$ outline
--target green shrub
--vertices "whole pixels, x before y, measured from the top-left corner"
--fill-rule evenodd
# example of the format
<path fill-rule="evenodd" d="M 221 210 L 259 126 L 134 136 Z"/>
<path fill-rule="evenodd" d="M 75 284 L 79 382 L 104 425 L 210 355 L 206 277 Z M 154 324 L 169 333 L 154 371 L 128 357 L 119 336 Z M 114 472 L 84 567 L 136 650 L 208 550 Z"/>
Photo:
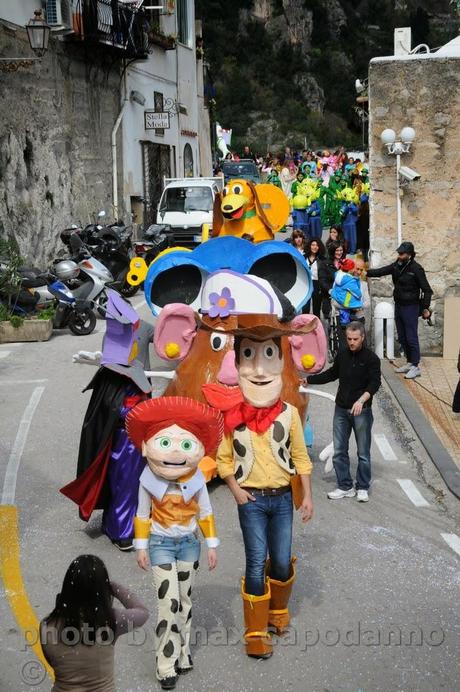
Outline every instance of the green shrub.
<path fill-rule="evenodd" d="M 56 310 L 53 306 L 44 309 L 38 312 L 36 316 L 37 319 L 45 320 L 52 319 L 54 318 Z"/>
<path fill-rule="evenodd" d="M 18 329 L 24 322 L 24 317 L 16 315 L 12 315 L 8 318 L 12 326 L 16 329 Z"/>

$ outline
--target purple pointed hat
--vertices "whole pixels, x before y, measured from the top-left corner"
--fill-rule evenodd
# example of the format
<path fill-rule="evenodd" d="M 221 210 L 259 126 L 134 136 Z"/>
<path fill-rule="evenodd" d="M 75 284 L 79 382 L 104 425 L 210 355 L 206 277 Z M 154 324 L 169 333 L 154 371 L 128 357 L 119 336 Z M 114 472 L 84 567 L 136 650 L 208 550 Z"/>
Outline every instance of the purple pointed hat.
<path fill-rule="evenodd" d="M 108 299 L 106 313 L 106 332 L 103 340 L 101 365 L 125 376 L 132 380 L 142 391 L 147 392 L 151 391 L 151 385 L 144 372 L 144 364 L 139 359 L 140 351 L 145 350 L 145 344 L 140 344 L 140 339 L 149 339 L 149 330 L 140 329 L 141 321 L 136 311 L 122 296 L 112 289 L 107 289 Z"/>

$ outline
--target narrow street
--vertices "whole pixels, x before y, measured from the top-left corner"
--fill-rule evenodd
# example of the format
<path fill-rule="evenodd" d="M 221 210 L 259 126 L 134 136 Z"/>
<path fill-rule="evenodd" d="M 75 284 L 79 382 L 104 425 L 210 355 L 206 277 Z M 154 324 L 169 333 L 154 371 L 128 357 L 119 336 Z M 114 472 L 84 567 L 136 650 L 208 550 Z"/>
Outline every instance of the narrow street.
<path fill-rule="evenodd" d="M 368 505 L 352 499 L 329 501 L 325 493 L 336 485 L 334 472 L 326 474 L 318 453 L 331 441 L 333 403 L 313 396 L 309 410 L 316 438 L 312 449 L 315 516 L 308 526 L 295 521 L 294 551 L 298 559 L 298 575 L 292 598 L 292 630 L 281 639 L 275 638 L 275 655 L 268 661 L 249 660 L 241 646 L 242 620 L 239 581 L 243 571 L 243 547 L 234 501 L 224 484 L 212 483 L 211 495 L 222 543 L 216 572 L 207 572 L 204 552 L 195 594 L 194 617 L 194 671 L 179 680 L 178 688 L 192 692 L 286 690 L 306 690 L 313 692 L 416 690 L 458 690 L 460 633 L 458 624 L 460 536 L 458 502 L 446 488 L 384 383 L 374 404 L 373 455 L 373 482 Z M 133 554 L 121 554 L 100 531 L 100 516 L 95 516 L 87 526 L 79 520 L 76 508 L 57 490 L 74 477 L 80 429 L 90 393 L 80 393 L 95 372 L 92 366 L 72 364 L 73 352 L 99 349 L 105 324 L 100 320 L 94 334 L 80 338 L 56 331 L 48 343 L 0 345 L 0 431 L 2 503 L 18 505 L 21 567 L 26 592 L 39 619 L 51 611 L 70 560 L 81 553 L 95 553 L 104 560 L 113 579 L 132 587 L 151 608 L 152 616 L 136 637 L 123 637 L 115 649 L 117 688 L 127 692 L 155 690 L 153 644 L 155 606 L 149 574 L 138 569 Z M 51 687 L 14 619 L 3 593 L 0 603 L 2 649 L 10 664 L 2 673 L 1 692 L 46 691 Z M 148 320 L 148 310 L 139 294 L 132 302 Z M 333 387 L 314 388 L 333 393 Z"/>

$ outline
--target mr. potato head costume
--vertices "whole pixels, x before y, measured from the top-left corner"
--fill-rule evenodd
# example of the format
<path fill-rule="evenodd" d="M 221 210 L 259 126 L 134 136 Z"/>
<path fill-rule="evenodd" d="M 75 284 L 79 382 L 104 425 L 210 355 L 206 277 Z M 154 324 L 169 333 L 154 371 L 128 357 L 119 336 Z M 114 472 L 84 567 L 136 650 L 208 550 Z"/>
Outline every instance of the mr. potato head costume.
<path fill-rule="evenodd" d="M 307 398 L 299 392 L 299 374 L 317 372 L 323 368 L 326 354 L 326 338 L 321 324 L 314 315 L 296 315 L 287 297 L 263 279 L 249 274 L 243 275 L 231 270 L 223 269 L 208 275 L 201 294 L 199 312 L 203 315 L 197 322 L 197 314 L 191 306 L 180 304 L 171 304 L 164 307 L 157 320 L 154 339 L 156 353 L 162 358 L 174 360 L 179 363 L 174 380 L 167 386 L 166 395 L 183 395 L 228 407 L 241 401 L 241 391 L 238 385 L 238 373 L 235 361 L 234 338 L 237 319 L 233 309 L 226 309 L 235 302 L 247 314 L 239 316 L 238 320 L 253 325 L 256 318 L 254 312 L 271 317 L 278 324 L 280 319 L 290 320 L 290 329 L 284 329 L 280 338 L 283 368 L 281 398 L 299 410 L 300 416 L 304 422 L 307 405 Z"/>
<path fill-rule="evenodd" d="M 288 604 L 295 577 L 295 559 L 291 554 L 293 510 L 293 490 L 304 521 L 310 519 L 313 511 L 310 478 L 312 467 L 305 445 L 301 419 L 296 407 L 282 399 L 284 368 L 282 337 L 303 337 L 315 328 L 314 323 L 293 317 L 293 310 L 284 297 L 265 281 L 256 277 L 222 270 L 209 277 L 203 292 L 201 309 L 203 327 L 213 332 L 233 335 L 239 395 L 227 396 L 223 389 L 212 385 L 204 386 L 203 391 L 210 404 L 223 412 L 225 435 L 217 453 L 218 474 L 224 479 L 236 500 L 246 553 L 246 571 L 241 588 L 244 609 L 246 650 L 249 657 L 268 658 L 273 653 L 267 626 L 273 626 L 280 635 L 289 624 Z"/>
<path fill-rule="evenodd" d="M 204 476 L 198 466 L 203 457 L 218 446 L 223 434 L 223 420 L 220 412 L 192 399 L 183 397 L 161 397 L 138 404 L 128 415 L 126 425 L 128 436 L 147 461 L 147 465 L 141 475 L 140 480 L 137 512 L 134 523 L 135 535 L 134 546 L 138 552 L 138 564 L 147 569 L 147 549 L 149 554 L 157 597 L 159 617 L 156 632 L 156 675 L 164 689 L 174 689 L 177 673 L 185 673 L 193 667 L 190 651 L 190 637 L 192 610 L 191 595 L 200 553 L 200 542 L 196 535 L 199 526 L 207 544 L 209 568 L 213 568 L 216 563 L 215 549 L 219 543 L 216 533 L 212 509 Z"/>

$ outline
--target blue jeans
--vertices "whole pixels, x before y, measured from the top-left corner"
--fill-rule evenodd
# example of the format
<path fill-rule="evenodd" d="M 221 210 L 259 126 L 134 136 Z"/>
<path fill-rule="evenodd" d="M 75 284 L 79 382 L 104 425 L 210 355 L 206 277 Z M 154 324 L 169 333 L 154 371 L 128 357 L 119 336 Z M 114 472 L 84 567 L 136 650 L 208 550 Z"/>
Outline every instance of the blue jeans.
<path fill-rule="evenodd" d="M 358 465 L 356 479 L 356 489 L 369 489 L 371 477 L 371 460 L 370 456 L 371 440 L 371 433 L 373 421 L 372 407 L 363 408 L 362 413 L 357 416 L 352 415 L 349 410 L 336 406 L 333 421 L 333 442 L 334 448 L 333 463 L 337 478 L 338 487 L 343 490 L 350 490 L 354 485 L 350 474 L 349 441 L 352 429 L 356 439 L 358 454 Z"/>
<path fill-rule="evenodd" d="M 151 566 L 157 566 L 165 564 L 171 564 L 177 561 L 180 561 L 193 563 L 199 561 L 201 546 L 199 539 L 192 533 L 176 538 L 172 537 L 163 536 L 156 534 L 151 534 L 149 541 L 149 554 Z"/>
<path fill-rule="evenodd" d="M 246 593 L 253 595 L 263 595 L 265 591 L 265 572 L 267 553 L 271 561 L 270 577 L 282 581 L 288 581 L 290 573 L 293 512 L 292 493 L 290 491 L 281 495 L 275 496 L 267 496 L 255 495 L 255 501 L 249 501 L 245 504 L 238 506 L 239 519 L 244 541 L 246 560 L 246 567 L 245 580 Z"/>
<path fill-rule="evenodd" d="M 406 305 L 402 305 L 395 303 L 395 319 L 398 335 L 398 339 L 406 357 L 408 362 L 417 367 L 420 360 L 420 352 L 418 336 L 419 304 Z"/>

